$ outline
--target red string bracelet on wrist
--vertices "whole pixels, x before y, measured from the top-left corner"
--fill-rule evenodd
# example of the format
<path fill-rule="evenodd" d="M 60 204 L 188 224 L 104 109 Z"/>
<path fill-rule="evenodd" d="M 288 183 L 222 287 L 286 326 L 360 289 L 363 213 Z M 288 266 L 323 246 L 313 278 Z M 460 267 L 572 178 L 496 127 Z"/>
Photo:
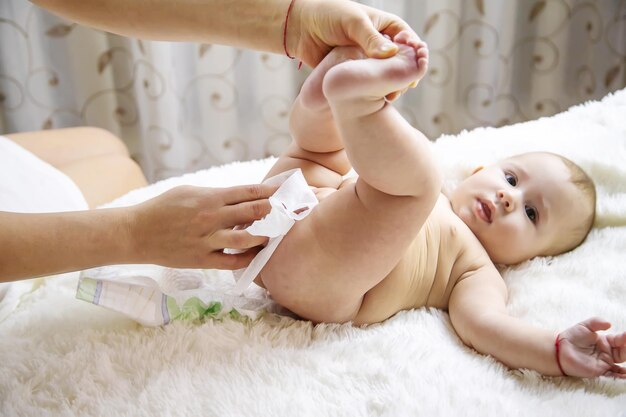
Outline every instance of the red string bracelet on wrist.
<path fill-rule="evenodd" d="M 560 354 L 560 343 L 559 334 L 557 334 L 555 342 L 555 352 L 557 364 L 559 368 L 559 369 L 563 376 L 567 376 L 562 367 L 560 361 L 559 352 Z"/>
<path fill-rule="evenodd" d="M 283 43 L 284 51 L 287 57 L 291 59 L 295 59 L 295 56 L 291 56 L 288 52 L 287 47 L 287 30 L 289 18 L 295 0 L 291 0 L 288 8 L 285 20 L 283 32 Z M 298 69 L 299 71 L 302 65 L 302 61 L 300 61 L 298 65 Z"/>

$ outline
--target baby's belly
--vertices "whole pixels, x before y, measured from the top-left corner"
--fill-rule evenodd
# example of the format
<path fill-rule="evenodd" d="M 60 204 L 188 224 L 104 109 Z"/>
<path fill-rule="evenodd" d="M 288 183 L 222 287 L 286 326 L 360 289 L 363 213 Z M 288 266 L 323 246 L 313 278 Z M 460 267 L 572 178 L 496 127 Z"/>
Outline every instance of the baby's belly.
<path fill-rule="evenodd" d="M 427 306 L 446 309 L 451 289 L 450 274 L 452 263 L 444 259 L 448 254 L 439 254 L 439 235 L 434 235 L 429 229 L 419 234 L 396 267 L 377 285 L 366 293 L 354 323 L 361 324 L 380 322 L 390 317 L 400 311 Z"/>

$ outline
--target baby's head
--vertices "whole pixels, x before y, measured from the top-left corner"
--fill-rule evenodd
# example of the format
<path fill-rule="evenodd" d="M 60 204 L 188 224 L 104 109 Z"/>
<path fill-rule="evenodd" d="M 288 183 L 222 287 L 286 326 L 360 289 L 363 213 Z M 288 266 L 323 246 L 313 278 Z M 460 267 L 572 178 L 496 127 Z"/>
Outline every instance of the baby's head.
<path fill-rule="evenodd" d="M 539 256 L 557 255 L 575 248 L 585 239 L 594 221 L 596 196 L 594 184 L 582 169 L 566 158 L 547 152 L 533 152 L 510 157 L 486 168 L 479 168 L 450 194 L 450 200 L 453 211 L 466 223 L 482 244 L 495 264 L 514 264 Z"/>

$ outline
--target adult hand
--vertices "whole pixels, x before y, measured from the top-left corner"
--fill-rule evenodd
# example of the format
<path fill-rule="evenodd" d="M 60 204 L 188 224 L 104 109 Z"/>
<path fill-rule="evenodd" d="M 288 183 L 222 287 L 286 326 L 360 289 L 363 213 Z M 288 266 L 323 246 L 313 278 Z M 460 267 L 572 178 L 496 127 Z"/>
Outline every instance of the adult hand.
<path fill-rule="evenodd" d="M 247 266 L 268 238 L 253 236 L 242 230 L 232 230 L 233 226 L 250 223 L 265 216 L 271 209 L 268 199 L 278 188 L 265 185 L 249 185 L 220 189 L 190 186 L 180 186 L 166 192 L 159 196 L 131 208 L 130 225 L 131 248 L 137 258 L 144 262 L 173 267 L 194 268 L 237 269 Z M 243 249 L 248 251 L 238 254 L 223 254 L 223 248 Z"/>
<path fill-rule="evenodd" d="M 359 45 L 370 58 L 385 58 L 395 55 L 399 48 L 384 35 L 392 39 L 402 31 L 407 31 L 413 35 L 416 43 L 420 39 L 407 23 L 395 15 L 351 1 L 325 0 L 294 0 L 293 9 L 290 15 L 287 36 L 287 51 L 311 67 L 315 67 L 333 47 L 345 45 Z M 406 43 L 412 44 L 413 40 Z"/>
<path fill-rule="evenodd" d="M 560 343 L 559 358 L 563 371 L 569 376 L 584 377 L 609 376 L 619 378 L 626 378 L 626 368 L 617 365 L 626 361 L 626 332 L 610 335 L 596 333 L 602 330 L 608 330 L 612 324 L 598 318 L 591 318 L 565 330 L 559 336 Z"/>

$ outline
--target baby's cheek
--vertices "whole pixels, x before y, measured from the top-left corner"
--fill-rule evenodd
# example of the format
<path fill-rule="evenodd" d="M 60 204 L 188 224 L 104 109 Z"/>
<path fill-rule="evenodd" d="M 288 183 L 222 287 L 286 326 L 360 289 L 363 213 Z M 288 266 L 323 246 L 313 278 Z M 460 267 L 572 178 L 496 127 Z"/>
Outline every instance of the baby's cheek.
<path fill-rule="evenodd" d="M 504 226 L 501 232 L 502 239 L 501 243 L 508 251 L 517 250 L 522 250 L 525 245 L 529 240 L 530 236 L 529 237 L 525 228 L 517 224 L 508 224 Z"/>

